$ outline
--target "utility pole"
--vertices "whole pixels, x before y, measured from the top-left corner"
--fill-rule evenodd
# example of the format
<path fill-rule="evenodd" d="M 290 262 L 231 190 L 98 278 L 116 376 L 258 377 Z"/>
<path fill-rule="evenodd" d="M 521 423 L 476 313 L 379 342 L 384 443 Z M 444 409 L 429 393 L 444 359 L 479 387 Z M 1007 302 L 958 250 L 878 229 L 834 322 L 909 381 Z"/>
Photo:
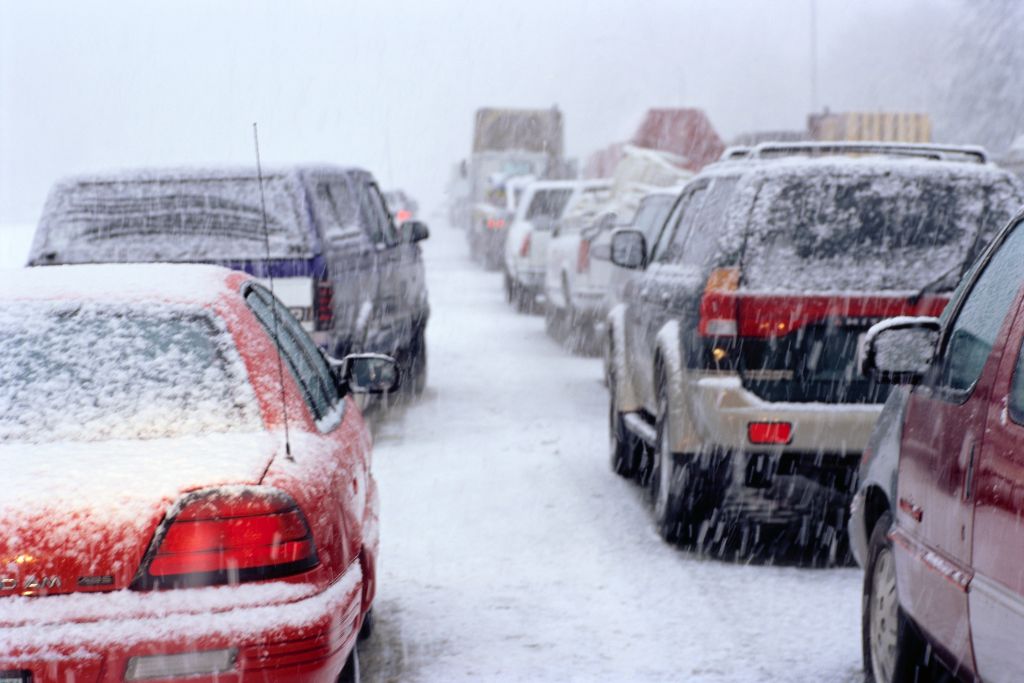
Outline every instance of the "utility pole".
<path fill-rule="evenodd" d="M 817 113 L 819 108 L 818 89 L 818 53 L 817 0 L 809 0 L 810 6 L 810 87 L 811 113 Z"/>

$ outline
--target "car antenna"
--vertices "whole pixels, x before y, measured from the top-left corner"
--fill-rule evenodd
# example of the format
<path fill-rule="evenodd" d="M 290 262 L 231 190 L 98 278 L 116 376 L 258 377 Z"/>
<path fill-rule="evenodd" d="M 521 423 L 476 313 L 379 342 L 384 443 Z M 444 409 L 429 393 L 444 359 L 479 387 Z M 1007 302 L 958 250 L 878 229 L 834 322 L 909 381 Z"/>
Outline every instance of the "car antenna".
<path fill-rule="evenodd" d="M 264 192 L 259 146 L 257 122 L 253 122 L 253 133 L 262 221 L 266 255 L 267 271 L 266 271 L 271 297 L 270 307 L 273 314 L 273 337 L 277 352 L 277 360 L 281 401 L 285 438 L 285 455 L 288 460 L 294 461 L 290 447 L 290 438 L 281 345 L 279 329 L 279 314 L 274 293 L 274 282 L 270 262 L 271 254 L 269 232 Z"/>

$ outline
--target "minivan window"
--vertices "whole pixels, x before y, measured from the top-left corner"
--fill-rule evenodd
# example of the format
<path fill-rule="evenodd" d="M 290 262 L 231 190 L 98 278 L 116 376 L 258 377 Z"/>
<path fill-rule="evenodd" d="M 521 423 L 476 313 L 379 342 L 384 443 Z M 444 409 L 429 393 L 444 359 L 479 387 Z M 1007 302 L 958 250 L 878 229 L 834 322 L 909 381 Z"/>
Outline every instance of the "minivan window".
<path fill-rule="evenodd" d="M 958 391 L 970 391 L 978 379 L 995 343 L 997 335 L 1024 280 L 1021 275 L 1020 264 L 1024 258 L 1024 231 L 1018 227 L 1011 232 L 974 282 L 952 324 L 943 358 L 939 384 Z"/>

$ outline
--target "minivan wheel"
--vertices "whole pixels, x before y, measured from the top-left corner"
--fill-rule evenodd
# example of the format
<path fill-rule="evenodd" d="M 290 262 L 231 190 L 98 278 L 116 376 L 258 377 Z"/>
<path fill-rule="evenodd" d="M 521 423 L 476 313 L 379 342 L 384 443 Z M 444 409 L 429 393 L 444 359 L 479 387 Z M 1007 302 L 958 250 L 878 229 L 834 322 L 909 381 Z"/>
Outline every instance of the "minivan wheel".
<path fill-rule="evenodd" d="M 871 538 L 863 589 L 862 644 L 866 680 L 870 683 L 895 683 L 901 681 L 927 679 L 923 659 L 925 648 L 922 638 L 900 608 L 897 596 L 896 576 L 892 545 L 888 535 L 892 522 L 890 513 L 885 513 L 876 523 Z"/>
<path fill-rule="evenodd" d="M 337 683 L 359 683 L 361 678 L 357 645 L 353 645 L 352 649 L 344 666 L 337 679 Z"/>

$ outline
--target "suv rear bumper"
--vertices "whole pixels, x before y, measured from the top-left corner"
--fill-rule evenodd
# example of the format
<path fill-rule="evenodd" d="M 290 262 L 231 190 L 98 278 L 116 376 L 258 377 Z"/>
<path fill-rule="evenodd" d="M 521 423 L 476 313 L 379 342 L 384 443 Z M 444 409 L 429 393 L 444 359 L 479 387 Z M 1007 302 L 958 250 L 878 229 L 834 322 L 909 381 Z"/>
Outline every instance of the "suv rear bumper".
<path fill-rule="evenodd" d="M 813 453 L 822 452 L 859 454 L 866 448 L 871 432 L 881 412 L 882 404 L 781 403 L 764 401 L 744 388 L 739 378 L 732 373 L 719 376 L 704 376 L 688 386 L 691 390 L 688 397 L 678 397 L 688 403 L 699 442 L 732 451 L 764 450 L 764 446 L 753 444 L 748 440 L 748 425 L 752 422 L 789 422 L 792 426 L 792 440 L 782 448 L 787 451 Z M 682 452 L 694 450 L 684 435 L 682 443 L 677 443 L 673 449 Z M 673 430 L 673 434 L 683 434 L 682 430 Z"/>

